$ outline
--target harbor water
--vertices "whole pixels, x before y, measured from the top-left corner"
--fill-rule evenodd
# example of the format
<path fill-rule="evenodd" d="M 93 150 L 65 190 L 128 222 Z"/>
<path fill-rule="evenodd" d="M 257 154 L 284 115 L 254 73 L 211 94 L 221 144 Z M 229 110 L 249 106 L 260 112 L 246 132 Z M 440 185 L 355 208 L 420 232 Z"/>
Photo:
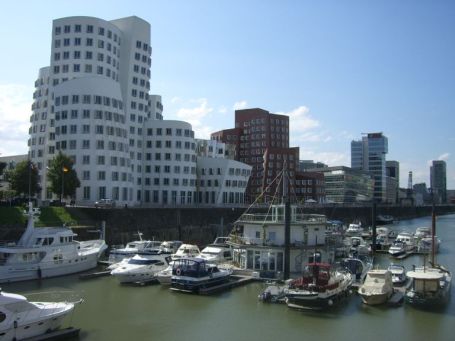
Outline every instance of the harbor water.
<path fill-rule="evenodd" d="M 81 281 L 78 275 L 1 285 L 4 291 L 24 294 L 69 291 L 81 296 L 84 300 L 67 320 L 67 324 L 81 329 L 79 340 L 243 340 L 256 341 L 289 339 L 302 340 L 392 340 L 454 340 L 455 298 L 443 309 L 436 311 L 418 310 L 409 306 L 387 307 L 365 306 L 355 293 L 343 305 L 327 312 L 305 312 L 289 309 L 285 305 L 261 303 L 257 296 L 266 286 L 262 283 L 251 283 L 214 296 L 201 296 L 177 293 L 159 285 L 137 286 L 121 285 L 111 276 Z M 437 218 L 437 235 L 442 241 L 436 261 L 455 272 L 455 215 L 446 215 Z M 389 226 L 397 231 L 407 230 L 413 232 L 418 227 L 431 225 L 431 216 L 400 222 Z M 420 255 L 414 255 L 396 262 L 404 264 L 408 270 L 414 265 L 422 265 L 424 258 Z M 375 259 L 375 267 L 386 267 L 391 261 L 388 255 L 378 255 Z"/>

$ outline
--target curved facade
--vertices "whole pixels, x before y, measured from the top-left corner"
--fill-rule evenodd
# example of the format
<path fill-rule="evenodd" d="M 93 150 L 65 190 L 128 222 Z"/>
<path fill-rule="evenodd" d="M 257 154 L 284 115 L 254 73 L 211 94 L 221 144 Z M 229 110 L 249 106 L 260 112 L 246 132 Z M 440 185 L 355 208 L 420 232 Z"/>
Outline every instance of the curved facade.
<path fill-rule="evenodd" d="M 146 133 L 144 137 L 144 156 L 142 177 L 143 179 L 143 196 L 142 201 L 145 206 L 156 205 L 186 205 L 195 203 L 196 179 L 196 146 L 193 131 L 190 124 L 182 121 L 164 120 L 146 121 Z"/>

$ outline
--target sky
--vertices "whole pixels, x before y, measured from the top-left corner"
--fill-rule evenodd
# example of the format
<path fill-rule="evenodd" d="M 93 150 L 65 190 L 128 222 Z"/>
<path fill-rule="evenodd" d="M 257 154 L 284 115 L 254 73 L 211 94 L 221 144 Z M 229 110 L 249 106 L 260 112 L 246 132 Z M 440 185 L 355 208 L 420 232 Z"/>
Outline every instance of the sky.
<path fill-rule="evenodd" d="M 162 95 L 165 119 L 178 119 L 191 123 L 197 138 L 209 138 L 211 132 L 234 127 L 234 110 L 245 108 L 258 108 L 290 116 L 290 145 L 300 146 L 300 159 L 323 162 L 331 166 L 343 165 L 350 166 L 350 141 L 361 139 L 362 133 L 381 132 L 388 137 L 389 149 L 386 159 L 400 161 L 400 187 L 407 187 L 409 170 L 413 172 L 413 183 L 425 182 L 429 186 L 429 167 L 432 160 L 445 160 L 447 164 L 447 187 L 455 190 L 455 46 L 453 39 L 455 32 L 455 1 L 424 0 L 330 1 L 281 0 L 153 1 L 66 1 L 17 1 L 4 1 L 0 15 L 0 32 L 2 51 L 0 55 L 0 156 L 27 154 L 27 140 L 34 84 L 39 68 L 49 65 L 52 20 L 60 17 L 83 15 L 110 20 L 133 15 L 143 18 L 151 24 L 152 49 L 151 93 Z"/>

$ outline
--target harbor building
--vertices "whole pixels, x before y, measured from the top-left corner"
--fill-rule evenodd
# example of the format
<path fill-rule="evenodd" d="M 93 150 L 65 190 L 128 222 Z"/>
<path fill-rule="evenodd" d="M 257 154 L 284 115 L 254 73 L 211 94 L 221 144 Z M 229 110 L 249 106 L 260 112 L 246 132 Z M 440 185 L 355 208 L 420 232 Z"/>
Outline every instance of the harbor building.
<path fill-rule="evenodd" d="M 295 173 L 298 167 L 299 151 L 299 147 L 289 148 L 289 116 L 283 115 L 273 114 L 265 110 L 258 108 L 235 110 L 235 128 L 215 132 L 211 134 L 211 139 L 234 145 L 236 160 L 252 166 L 252 171 L 249 183 L 247 189 L 248 201 L 253 202 L 261 193 L 265 192 L 266 194 L 263 200 L 269 201 L 276 195 L 280 196 L 281 187 L 275 180 L 285 166 L 288 170 L 291 181 L 291 187 L 295 182 Z"/>
<path fill-rule="evenodd" d="M 378 202 L 386 202 L 386 183 L 386 161 L 385 157 L 388 152 L 388 138 L 380 132 L 378 133 L 372 133 L 364 134 L 361 140 L 351 141 L 351 168 L 365 171 L 371 173 L 374 179 L 374 200 Z"/>
<path fill-rule="evenodd" d="M 431 188 L 433 192 L 433 197 L 436 203 L 447 203 L 447 193 L 446 166 L 446 162 L 442 160 L 433 160 L 430 169 L 430 180 Z"/>

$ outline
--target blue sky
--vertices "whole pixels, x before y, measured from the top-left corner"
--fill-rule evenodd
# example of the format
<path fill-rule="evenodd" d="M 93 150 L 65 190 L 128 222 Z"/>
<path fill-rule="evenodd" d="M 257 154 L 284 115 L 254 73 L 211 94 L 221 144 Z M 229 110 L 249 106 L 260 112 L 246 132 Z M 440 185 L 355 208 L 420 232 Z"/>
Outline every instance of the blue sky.
<path fill-rule="evenodd" d="M 180 119 L 192 123 L 197 137 L 206 138 L 214 131 L 234 126 L 234 108 L 260 107 L 271 112 L 290 115 L 291 144 L 301 148 L 301 159 L 311 159 L 334 165 L 350 165 L 350 140 L 361 138 L 361 133 L 382 131 L 389 139 L 389 152 L 387 159 L 400 161 L 401 186 L 406 188 L 408 171 L 414 171 L 414 183 L 425 182 L 429 185 L 429 161 L 439 159 L 447 160 L 447 187 L 455 189 L 455 46 L 453 42 L 455 31 L 455 1 L 236 1 L 79 1 L 10 1 L 3 3 L 0 15 L 0 31 L 2 50 L 0 58 L 0 152 L 2 156 L 25 153 L 34 81 L 40 68 L 49 64 L 52 19 L 76 15 L 94 16 L 109 20 L 136 14 L 152 25 L 152 67 L 151 92 L 163 95 L 164 119 Z"/>

